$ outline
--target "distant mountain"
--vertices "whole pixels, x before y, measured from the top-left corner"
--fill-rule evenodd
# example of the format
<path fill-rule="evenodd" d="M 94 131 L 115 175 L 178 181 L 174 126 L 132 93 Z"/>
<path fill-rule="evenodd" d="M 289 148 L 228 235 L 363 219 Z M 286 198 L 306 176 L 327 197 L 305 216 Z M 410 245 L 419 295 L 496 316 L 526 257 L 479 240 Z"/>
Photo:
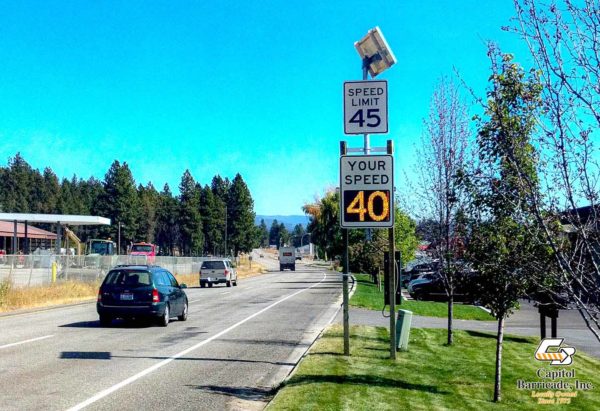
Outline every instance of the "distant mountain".
<path fill-rule="evenodd" d="M 294 226 L 298 224 L 302 224 L 306 228 L 309 221 L 309 217 L 305 215 L 294 215 L 286 216 L 276 215 L 272 216 L 264 215 L 257 215 L 255 219 L 255 224 L 260 225 L 261 219 L 264 219 L 268 230 L 270 228 L 274 219 L 276 219 L 279 223 L 283 222 L 287 230 L 289 231 L 293 230 Z"/>

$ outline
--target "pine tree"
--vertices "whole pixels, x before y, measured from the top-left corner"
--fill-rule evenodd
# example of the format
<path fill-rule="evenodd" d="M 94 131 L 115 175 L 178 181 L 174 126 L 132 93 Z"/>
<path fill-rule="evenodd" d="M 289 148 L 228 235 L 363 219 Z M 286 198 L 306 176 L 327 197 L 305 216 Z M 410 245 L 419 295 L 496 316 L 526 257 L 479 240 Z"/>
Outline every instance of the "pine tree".
<path fill-rule="evenodd" d="M 211 188 L 207 185 L 202 190 L 201 205 L 200 210 L 202 218 L 204 238 L 205 238 L 205 253 L 215 255 L 222 249 L 224 237 L 224 206 L 220 201 L 213 193 Z"/>
<path fill-rule="evenodd" d="M 116 239 L 118 223 L 121 222 L 121 244 L 125 244 L 129 242 L 137 241 L 136 235 L 138 230 L 139 212 L 139 200 L 134 179 L 130 170 L 126 162 L 121 165 L 118 160 L 115 160 L 107 172 L 103 184 L 104 190 L 98 204 L 99 209 L 104 217 L 110 218 L 112 225 L 102 230 L 104 234 Z"/>
<path fill-rule="evenodd" d="M 179 240 L 180 232 L 178 222 L 178 213 L 179 205 L 177 199 L 173 197 L 169 185 L 165 183 L 163 190 L 159 195 L 157 214 L 156 234 L 155 236 L 157 244 L 160 248 L 170 255 L 175 255 L 175 247 Z"/>
<path fill-rule="evenodd" d="M 241 175 L 239 173 L 234 177 L 229 191 L 228 200 L 228 226 L 230 234 L 229 236 L 228 247 L 234 250 L 234 255 L 241 251 L 244 252 L 250 252 L 256 245 L 256 239 L 254 225 L 255 218 L 254 203 L 249 190 Z"/>
<path fill-rule="evenodd" d="M 258 235 L 259 237 L 260 247 L 264 248 L 268 247 L 269 243 L 269 232 L 265 223 L 264 219 L 261 219 L 261 222 L 259 227 L 258 228 Z"/>
<path fill-rule="evenodd" d="M 296 224 L 291 234 L 292 241 L 294 246 L 296 247 L 300 247 L 305 244 L 304 243 L 303 241 L 306 233 L 304 226 L 301 224 Z"/>
<path fill-rule="evenodd" d="M 285 226 L 283 222 L 279 224 L 279 246 L 283 246 L 290 245 L 290 234 Z"/>
<path fill-rule="evenodd" d="M 224 179 L 217 175 L 213 177 L 211 184 L 211 189 L 213 196 L 213 213 L 215 229 L 221 233 L 223 233 L 220 238 L 220 242 L 216 244 L 217 253 L 222 252 L 224 256 L 228 254 L 225 245 L 225 235 L 227 215 L 227 206 L 230 183 L 228 179 Z M 228 232 L 229 235 L 229 224 L 227 224 Z"/>
<path fill-rule="evenodd" d="M 138 187 L 138 194 L 140 201 L 140 205 L 139 224 L 137 236 L 138 241 L 144 241 L 154 243 L 157 224 L 157 213 L 159 205 L 159 194 L 150 181 L 145 188 L 141 183 Z"/>
<path fill-rule="evenodd" d="M 200 193 L 194 179 L 189 170 L 187 168 L 182 177 L 179 187 L 180 192 L 179 201 L 179 211 L 178 218 L 181 234 L 180 242 L 181 248 L 185 255 L 198 255 L 202 254 L 203 244 L 202 222 L 200 212 Z"/>
<path fill-rule="evenodd" d="M 57 177 L 49 166 L 44 169 L 43 181 L 41 189 L 42 193 L 41 197 L 42 199 L 42 205 L 39 211 L 41 213 L 48 214 L 52 214 L 57 212 L 59 197 L 60 199 L 60 184 Z"/>
<path fill-rule="evenodd" d="M 31 211 L 30 206 L 31 202 L 30 189 L 32 186 L 32 177 L 33 171 L 30 165 L 24 159 L 19 152 L 13 158 L 9 158 L 8 167 L 5 173 L 5 177 L 2 182 L 4 194 L 4 208 L 6 212 L 13 212 L 26 213 Z"/>
<path fill-rule="evenodd" d="M 279 244 L 280 238 L 280 225 L 277 219 L 274 219 L 271 225 L 269 233 L 269 245 L 275 245 L 279 248 L 280 242 Z"/>

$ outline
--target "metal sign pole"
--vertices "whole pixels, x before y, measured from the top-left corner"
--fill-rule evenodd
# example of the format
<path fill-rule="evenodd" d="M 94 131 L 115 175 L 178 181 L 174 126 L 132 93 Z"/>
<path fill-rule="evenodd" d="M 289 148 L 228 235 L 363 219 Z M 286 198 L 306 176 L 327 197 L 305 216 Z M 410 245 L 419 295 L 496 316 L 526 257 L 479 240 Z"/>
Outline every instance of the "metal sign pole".
<path fill-rule="evenodd" d="M 349 337 L 349 295 L 348 286 L 349 264 L 348 239 L 348 229 L 342 228 L 343 241 L 344 245 L 343 278 L 343 318 L 344 340 L 344 356 L 350 356 Z M 345 141 L 340 142 L 340 155 L 347 155 L 347 146 Z M 340 197 L 344 194 L 340 192 Z"/>
<path fill-rule="evenodd" d="M 387 230 L 389 230 L 389 273 L 390 273 L 389 277 L 390 281 L 389 288 L 390 314 L 390 358 L 396 360 L 396 322 L 395 313 L 396 309 L 395 304 L 396 291 L 395 250 L 395 237 L 394 228 L 393 226 Z M 393 145 L 388 141 L 387 148 L 388 154 L 393 155 Z M 389 213 L 394 213 L 395 209 L 390 209 Z M 395 195 L 392 191 L 391 196 Z"/>
<path fill-rule="evenodd" d="M 344 333 L 344 356 L 350 356 L 349 337 L 349 293 L 348 286 L 349 266 L 348 255 L 349 257 L 348 246 L 348 229 L 343 229 L 344 245 L 345 248 L 343 276 L 343 311 Z"/>
<path fill-rule="evenodd" d="M 368 80 L 368 71 L 369 59 L 363 59 L 362 69 L 363 71 L 363 79 L 364 81 Z M 364 136 L 364 154 L 368 156 L 370 149 L 369 134 L 365 133 Z"/>

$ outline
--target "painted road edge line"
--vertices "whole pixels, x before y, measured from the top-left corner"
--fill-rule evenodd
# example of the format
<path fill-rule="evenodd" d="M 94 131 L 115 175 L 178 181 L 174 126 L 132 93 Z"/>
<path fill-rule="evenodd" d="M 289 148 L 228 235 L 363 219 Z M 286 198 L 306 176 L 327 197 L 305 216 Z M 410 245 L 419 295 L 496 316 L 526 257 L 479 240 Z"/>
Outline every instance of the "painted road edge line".
<path fill-rule="evenodd" d="M 20 345 L 37 341 L 43 340 L 49 338 L 54 337 L 54 335 L 48 335 L 40 337 L 39 337 L 26 340 L 14 343 L 12 343 L 0 346 L 0 349 L 2 349 Z"/>
<path fill-rule="evenodd" d="M 325 275 L 320 281 L 307 288 L 300 290 L 285 297 L 251 315 L 209 338 L 170 357 L 104 390 L 93 396 L 87 400 L 80 403 L 68 409 L 67 411 L 78 411 L 92 404 L 118 390 L 130 384 L 143 377 L 177 359 L 209 343 L 268 310 L 289 299 L 318 285 L 326 279 Z"/>

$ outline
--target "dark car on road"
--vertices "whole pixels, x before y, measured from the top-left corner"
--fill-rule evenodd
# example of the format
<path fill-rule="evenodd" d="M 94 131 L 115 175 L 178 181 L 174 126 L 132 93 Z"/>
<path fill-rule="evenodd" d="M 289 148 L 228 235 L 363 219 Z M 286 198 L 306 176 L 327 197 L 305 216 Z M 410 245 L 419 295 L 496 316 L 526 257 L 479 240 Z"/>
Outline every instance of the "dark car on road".
<path fill-rule="evenodd" d="M 176 317 L 181 321 L 186 321 L 188 314 L 188 299 L 183 289 L 187 288 L 185 284 L 180 285 L 172 274 L 165 269 L 158 266 L 136 265 L 123 265 L 115 267 L 108 272 L 99 290 L 97 302 L 97 309 L 101 325 L 106 326 L 111 324 L 112 320 L 116 318 L 133 319 L 151 318 L 157 320 L 161 326 L 167 326 L 171 318 Z"/>

